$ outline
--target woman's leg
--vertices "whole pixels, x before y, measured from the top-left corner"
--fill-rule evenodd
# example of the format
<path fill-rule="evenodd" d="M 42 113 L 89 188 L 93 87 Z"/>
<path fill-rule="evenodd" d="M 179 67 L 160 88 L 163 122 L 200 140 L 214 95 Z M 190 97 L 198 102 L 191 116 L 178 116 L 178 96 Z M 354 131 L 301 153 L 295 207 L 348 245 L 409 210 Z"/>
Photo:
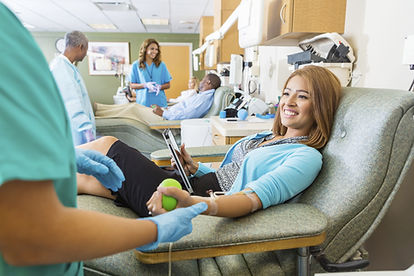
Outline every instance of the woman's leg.
<path fill-rule="evenodd" d="M 89 175 L 81 174 L 77 173 L 77 193 L 80 194 L 88 194 L 92 195 L 99 196 L 111 199 L 117 198 L 113 195 L 112 195 L 110 190 L 106 188 L 94 177 Z"/>
<path fill-rule="evenodd" d="M 114 137 L 106 136 L 78 147 L 85 149 L 96 150 L 114 160 L 125 176 L 125 180 L 122 184 L 122 186 L 118 191 L 114 193 L 105 188 L 100 182 L 93 177 L 82 175 L 78 175 L 78 193 L 85 193 L 114 199 L 116 204 L 122 206 L 127 206 L 137 213 L 140 217 L 149 216 L 146 203 L 155 191 L 160 183 L 166 178 L 180 178 L 172 171 L 168 171 L 160 168 L 154 163 L 144 156 L 137 150 L 126 145 Z"/>
<path fill-rule="evenodd" d="M 89 175 L 81 174 L 77 173 L 77 190 L 78 194 L 87 194 L 104 197 L 112 199 L 115 199 L 115 196 L 110 193 L 112 192 L 105 187 L 94 177 Z M 98 151 L 105 156 L 111 147 L 118 139 L 114 137 L 110 136 L 106 136 L 98 139 L 94 141 L 78 146 L 78 148 L 81 148 L 90 150 L 94 150 Z"/>
<path fill-rule="evenodd" d="M 127 206 L 137 213 L 140 217 L 149 216 L 146 204 L 161 182 L 167 178 L 180 178 L 172 171 L 168 171 L 161 168 L 151 161 L 137 150 L 128 146 L 120 141 L 116 141 L 108 151 L 107 156 L 113 159 L 124 173 L 125 179 L 122 186 L 115 194 L 116 198 L 114 203 L 121 206 Z"/>
<path fill-rule="evenodd" d="M 98 151 L 104 155 L 106 155 L 113 144 L 119 140 L 115 137 L 111 136 L 104 136 L 102 137 L 97 139 L 91 142 L 77 146 L 79 148 L 94 150 Z"/>

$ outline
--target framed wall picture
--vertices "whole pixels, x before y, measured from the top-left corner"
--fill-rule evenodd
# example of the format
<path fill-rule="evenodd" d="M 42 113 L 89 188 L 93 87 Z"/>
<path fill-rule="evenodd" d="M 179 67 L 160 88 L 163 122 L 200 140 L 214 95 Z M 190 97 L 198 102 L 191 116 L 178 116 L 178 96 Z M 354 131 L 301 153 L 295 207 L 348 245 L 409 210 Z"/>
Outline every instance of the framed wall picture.
<path fill-rule="evenodd" d="M 88 47 L 88 53 L 89 75 L 114 75 L 118 72 L 118 67 L 122 64 L 129 64 L 130 60 L 129 49 L 129 42 L 89 42 Z"/>

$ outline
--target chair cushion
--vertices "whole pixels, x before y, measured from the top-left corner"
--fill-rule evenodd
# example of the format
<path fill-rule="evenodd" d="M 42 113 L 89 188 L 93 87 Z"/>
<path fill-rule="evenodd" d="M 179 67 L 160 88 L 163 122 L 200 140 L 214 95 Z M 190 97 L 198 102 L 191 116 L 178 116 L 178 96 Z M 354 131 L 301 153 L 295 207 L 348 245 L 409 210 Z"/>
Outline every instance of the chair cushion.
<path fill-rule="evenodd" d="M 100 136 L 113 136 L 130 146 L 140 151 L 145 156 L 149 158 L 150 154 L 155 150 L 165 149 L 166 145 L 160 131 L 151 129 L 146 125 L 136 120 L 124 118 L 97 118 L 96 121 L 97 134 Z M 178 136 L 179 141 L 180 143 L 180 137 Z"/>

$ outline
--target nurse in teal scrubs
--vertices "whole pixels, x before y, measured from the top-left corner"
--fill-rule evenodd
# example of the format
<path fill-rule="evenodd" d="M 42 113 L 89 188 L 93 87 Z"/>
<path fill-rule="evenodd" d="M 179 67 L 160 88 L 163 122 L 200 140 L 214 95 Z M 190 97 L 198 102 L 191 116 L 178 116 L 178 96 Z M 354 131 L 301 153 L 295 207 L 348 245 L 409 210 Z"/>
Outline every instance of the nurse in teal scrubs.
<path fill-rule="evenodd" d="M 170 82 L 172 78 L 164 62 L 161 61 L 161 53 L 159 43 L 154 39 L 147 39 L 141 44 L 138 60 L 133 63 L 130 75 L 130 87 L 136 90 L 133 96 L 136 96 L 136 101 L 137 103 L 148 107 L 154 104 L 163 107 L 167 107 L 167 99 L 164 90 L 170 88 Z"/>
<path fill-rule="evenodd" d="M 45 58 L 31 35 L 8 8 L 0 2 L 0 51 L 2 55 L 0 62 L 0 214 L 0 275 L 41 276 L 48 275 L 83 276 L 82 260 L 95 258 L 139 247 L 140 250 L 150 250 L 156 248 L 160 242 L 172 242 L 191 232 L 191 219 L 208 208 L 201 205 L 193 209 L 173 210 L 165 217 L 160 216 L 141 219 L 124 218 L 96 212 L 77 209 L 77 178 L 76 171 L 82 168 L 82 163 L 90 163 L 85 155 L 78 158 L 73 147 L 70 124 L 63 101 Z"/>

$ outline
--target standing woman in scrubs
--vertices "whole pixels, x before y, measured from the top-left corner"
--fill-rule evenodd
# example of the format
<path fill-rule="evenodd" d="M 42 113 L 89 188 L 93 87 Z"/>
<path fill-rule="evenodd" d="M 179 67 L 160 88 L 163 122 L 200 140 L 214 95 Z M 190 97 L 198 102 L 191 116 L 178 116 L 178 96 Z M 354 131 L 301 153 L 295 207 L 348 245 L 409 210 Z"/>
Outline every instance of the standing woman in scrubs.
<path fill-rule="evenodd" d="M 159 43 L 154 39 L 145 39 L 140 48 L 138 60 L 133 63 L 130 76 L 130 87 L 136 91 L 133 94 L 136 98 L 137 103 L 148 107 L 155 104 L 161 107 L 167 107 L 167 99 L 164 90 L 170 88 L 170 82 L 172 78 L 164 62 L 161 61 L 161 53 Z"/>

